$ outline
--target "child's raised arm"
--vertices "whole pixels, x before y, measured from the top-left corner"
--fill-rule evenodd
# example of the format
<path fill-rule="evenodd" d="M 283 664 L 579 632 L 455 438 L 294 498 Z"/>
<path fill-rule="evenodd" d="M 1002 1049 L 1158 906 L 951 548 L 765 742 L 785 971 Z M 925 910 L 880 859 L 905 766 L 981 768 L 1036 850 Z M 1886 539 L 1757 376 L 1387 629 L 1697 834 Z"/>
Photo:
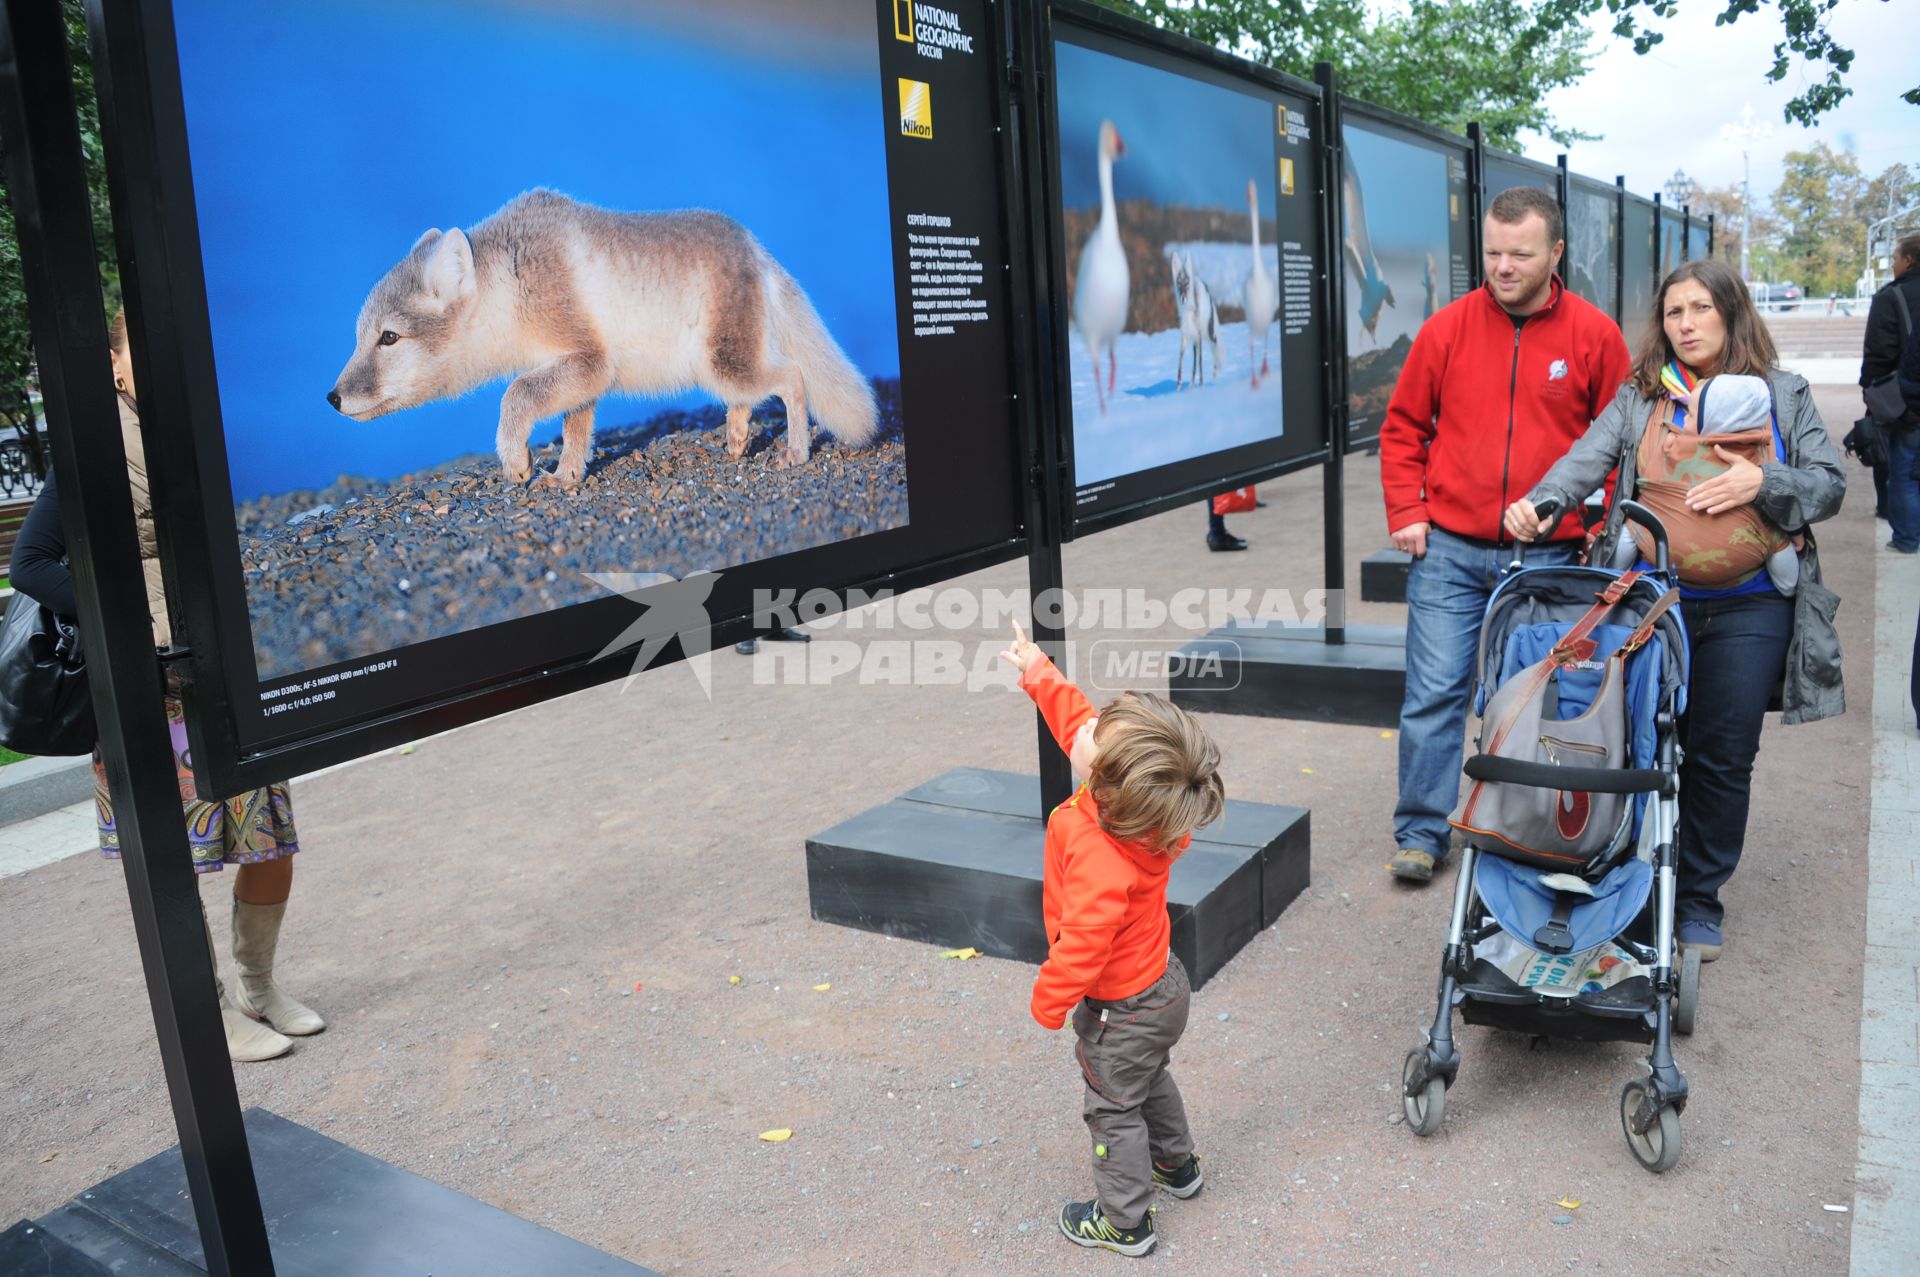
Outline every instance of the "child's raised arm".
<path fill-rule="evenodd" d="M 1014 644 L 1000 655 L 1021 671 L 1020 683 L 1037 705 L 1061 749 L 1069 755 L 1077 781 L 1085 782 L 1096 751 L 1093 736 L 1098 719 L 1089 701 L 1073 684 L 1064 678 L 1043 651 L 1029 639 L 1016 621 L 1014 625 Z"/>

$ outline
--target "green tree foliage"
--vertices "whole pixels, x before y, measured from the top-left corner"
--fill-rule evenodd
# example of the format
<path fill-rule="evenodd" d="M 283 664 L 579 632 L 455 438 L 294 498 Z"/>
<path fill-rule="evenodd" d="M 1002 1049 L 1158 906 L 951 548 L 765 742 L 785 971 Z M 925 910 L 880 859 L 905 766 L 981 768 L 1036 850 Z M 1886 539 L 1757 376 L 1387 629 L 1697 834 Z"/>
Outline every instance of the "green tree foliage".
<path fill-rule="evenodd" d="M 31 439 L 31 424 L 34 419 L 33 396 L 37 383 L 12 199 L 5 189 L 4 169 L 0 169 L 0 432 L 17 432 Z M 104 157 L 82 0 L 63 0 L 69 56 L 73 67 L 83 157 L 88 169 L 91 219 L 105 306 L 111 311 L 119 305 L 118 267 L 114 254 L 111 217 L 105 180 Z"/>
<path fill-rule="evenodd" d="M 1458 133 L 1479 120 L 1490 144 L 1516 150 L 1523 130 L 1537 130 L 1563 145 L 1592 136 L 1557 124 L 1543 104 L 1551 90 L 1577 82 L 1591 65 L 1588 32 L 1578 21 L 1543 21 L 1543 0 L 1413 0 L 1386 13 L 1363 0 L 1099 0 L 1104 6 L 1196 40 L 1306 78 L 1317 61 L 1329 61 L 1338 69 L 1342 92 Z"/>
<path fill-rule="evenodd" d="M 1888 0 L 1706 0 L 1720 8 L 1715 17 L 1715 26 L 1724 26 L 1771 9 L 1781 26 L 1780 39 L 1773 45 L 1773 61 L 1765 71 L 1766 80 L 1783 81 L 1798 61 L 1808 82 L 1806 88 L 1787 103 L 1782 113 L 1787 121 L 1809 127 L 1853 93 L 1843 82 L 1856 53 L 1833 39 L 1828 27 L 1830 14 L 1843 3 L 1884 3 Z M 1677 14 L 1681 0 L 1545 0 L 1540 16 L 1543 26 L 1558 28 L 1602 12 L 1614 17 L 1613 34 L 1632 41 L 1636 52 L 1644 54 L 1665 39 L 1656 24 Z M 1920 106 L 1920 85 L 1901 94 L 1904 102 Z"/>
<path fill-rule="evenodd" d="M 1766 237 L 1779 273 L 1800 282 L 1811 296 L 1835 291 L 1850 296 L 1865 267 L 1867 224 L 1889 213 L 1920 203 L 1920 180 L 1904 165 L 1894 165 L 1869 181 L 1850 152 L 1817 142 L 1812 148 L 1787 153 L 1782 181 L 1772 196 L 1773 222 Z"/>

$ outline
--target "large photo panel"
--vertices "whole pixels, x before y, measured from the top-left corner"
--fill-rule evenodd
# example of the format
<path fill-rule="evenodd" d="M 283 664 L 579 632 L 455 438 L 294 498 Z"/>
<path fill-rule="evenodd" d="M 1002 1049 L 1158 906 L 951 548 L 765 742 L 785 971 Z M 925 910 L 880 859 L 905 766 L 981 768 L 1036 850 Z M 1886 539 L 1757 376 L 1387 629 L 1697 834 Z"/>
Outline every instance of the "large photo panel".
<path fill-rule="evenodd" d="M 1574 293 L 1595 304 L 1611 317 L 1619 314 L 1617 267 L 1619 245 L 1618 188 L 1573 175 L 1568 182 L 1566 249 L 1562 267 L 1563 280 Z"/>
<path fill-rule="evenodd" d="M 1312 101 L 1163 47 L 1080 26 L 1056 14 L 1054 30 L 1056 242 L 1061 248 L 1057 296 L 1064 298 L 1067 398 L 1076 523 L 1111 519 L 1120 511 L 1217 479 L 1279 465 L 1325 448 L 1324 382 L 1321 377 L 1320 191 Z"/>
<path fill-rule="evenodd" d="M 1542 190 L 1558 198 L 1558 169 L 1516 156 L 1488 149 L 1483 156 L 1483 209 L 1495 197 L 1505 190 L 1520 187 L 1529 187 Z"/>
<path fill-rule="evenodd" d="M 997 144 L 995 38 L 983 0 L 915 7 L 886 0 L 713 0 L 548 6 L 529 0 L 319 0 L 296 6 L 178 0 L 172 27 L 218 409 L 209 528 L 235 737 L 244 748 L 283 742 L 590 655 L 624 629 L 646 587 L 713 573 L 706 617 L 747 616 L 756 590 L 850 586 L 1013 543 L 1020 521 L 1014 421 L 1009 411 L 1004 176 Z"/>
<path fill-rule="evenodd" d="M 1345 277 L 1345 320 L 1350 447 L 1376 439 L 1416 332 L 1439 308 L 1471 291 L 1475 274 L 1466 146 L 1373 117 L 1350 103 L 1343 112 L 1340 255 Z"/>
<path fill-rule="evenodd" d="M 1650 327 L 1656 282 L 1655 208 L 1651 201 L 1627 194 L 1623 213 L 1621 326 L 1630 351 L 1637 352 Z"/>
<path fill-rule="evenodd" d="M 1706 217 L 1698 215 L 1690 215 L 1687 225 L 1687 260 L 1703 260 L 1711 255 L 1711 226 Z"/>

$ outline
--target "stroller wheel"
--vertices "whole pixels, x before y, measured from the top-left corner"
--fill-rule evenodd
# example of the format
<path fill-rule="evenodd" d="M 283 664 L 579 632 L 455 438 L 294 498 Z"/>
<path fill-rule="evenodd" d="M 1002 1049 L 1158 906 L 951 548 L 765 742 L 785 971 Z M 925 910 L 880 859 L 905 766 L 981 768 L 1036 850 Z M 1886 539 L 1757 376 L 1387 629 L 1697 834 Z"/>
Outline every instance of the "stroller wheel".
<path fill-rule="evenodd" d="M 1424 1137 L 1435 1133 L 1441 1126 L 1444 1115 L 1446 1080 L 1439 1076 L 1431 1076 L 1416 1092 L 1408 1093 L 1407 1086 L 1421 1064 L 1424 1053 L 1424 1048 L 1416 1048 L 1409 1052 L 1403 1065 L 1403 1109 L 1408 1127 L 1416 1134 Z"/>
<path fill-rule="evenodd" d="M 1621 1095 L 1621 1116 L 1623 1131 L 1630 1150 L 1643 1167 L 1656 1174 L 1664 1173 L 1677 1163 L 1682 1144 L 1679 1114 L 1671 1107 L 1660 1108 L 1656 1119 L 1643 1134 L 1634 1130 L 1635 1118 L 1646 1095 L 1646 1085 L 1637 1081 L 1626 1084 Z"/>
<path fill-rule="evenodd" d="M 1680 1035 L 1691 1035 L 1694 1030 L 1699 999 L 1702 959 L 1698 950 L 1689 948 L 1684 952 L 1677 980 L 1676 997 L 1673 1010 L 1672 1027 Z"/>

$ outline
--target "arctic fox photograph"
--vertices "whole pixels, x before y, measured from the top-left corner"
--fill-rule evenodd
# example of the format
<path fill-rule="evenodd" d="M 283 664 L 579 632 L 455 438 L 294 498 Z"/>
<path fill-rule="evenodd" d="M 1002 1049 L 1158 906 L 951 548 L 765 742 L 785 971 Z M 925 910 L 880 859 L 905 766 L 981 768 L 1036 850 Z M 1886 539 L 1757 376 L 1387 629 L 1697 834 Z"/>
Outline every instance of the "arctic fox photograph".
<path fill-rule="evenodd" d="M 714 572 L 907 525 L 906 459 L 886 140 L 899 126 L 879 92 L 879 16 L 870 0 L 710 0 L 697 6 L 319 0 L 290 8 L 232 0 L 179 0 L 174 9 L 221 416 L 259 677 L 267 679 L 607 596 L 587 575 Z"/>
<path fill-rule="evenodd" d="M 1066 248 L 1074 480 L 1080 487 L 1283 435 L 1279 303 L 1281 272 L 1275 224 L 1278 179 L 1276 113 L 1269 101 L 1062 41 L 1055 48 L 1063 236 Z"/>

